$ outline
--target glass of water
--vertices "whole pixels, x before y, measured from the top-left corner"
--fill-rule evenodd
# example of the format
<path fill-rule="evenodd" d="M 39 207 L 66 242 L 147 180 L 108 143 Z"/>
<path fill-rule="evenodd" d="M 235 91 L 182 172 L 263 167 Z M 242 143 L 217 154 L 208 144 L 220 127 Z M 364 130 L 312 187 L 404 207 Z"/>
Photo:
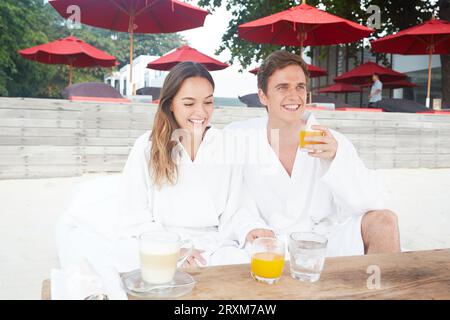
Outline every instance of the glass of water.
<path fill-rule="evenodd" d="M 301 281 L 312 282 L 318 281 L 321 273 L 323 269 L 327 246 L 327 237 L 311 232 L 295 232 L 290 234 L 289 239 L 290 271 L 291 275 L 293 278 Z"/>

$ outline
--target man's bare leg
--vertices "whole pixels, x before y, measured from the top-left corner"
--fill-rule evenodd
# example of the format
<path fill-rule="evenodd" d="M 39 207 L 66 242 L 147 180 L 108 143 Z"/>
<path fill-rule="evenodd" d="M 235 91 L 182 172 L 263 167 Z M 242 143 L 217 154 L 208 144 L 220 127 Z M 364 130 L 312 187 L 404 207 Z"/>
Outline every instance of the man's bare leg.
<path fill-rule="evenodd" d="M 362 239 L 363 237 L 365 254 L 388 253 L 393 253 L 400 252 L 400 240 L 398 222 L 396 214 L 389 210 L 368 211 L 362 218 L 361 227 Z"/>

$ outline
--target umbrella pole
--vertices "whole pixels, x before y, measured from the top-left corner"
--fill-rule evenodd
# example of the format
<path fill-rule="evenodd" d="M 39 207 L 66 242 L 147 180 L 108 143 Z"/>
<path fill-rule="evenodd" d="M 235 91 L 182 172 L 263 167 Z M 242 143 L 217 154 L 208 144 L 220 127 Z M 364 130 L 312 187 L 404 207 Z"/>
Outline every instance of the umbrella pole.
<path fill-rule="evenodd" d="M 132 15 L 130 18 L 129 30 L 130 34 L 130 73 L 129 71 L 130 78 L 129 80 L 131 88 L 131 95 L 135 95 L 135 87 L 133 81 L 133 62 L 134 42 L 134 18 Z"/>
<path fill-rule="evenodd" d="M 310 81 L 311 89 L 309 92 L 309 104 L 312 104 L 312 80 L 310 77 Z M 304 39 L 302 36 L 300 51 L 300 56 L 302 59 L 303 49 L 303 39 Z M 314 59 L 314 57 L 312 54 L 312 59 Z M 311 46 L 310 49 L 312 49 Z"/>
<path fill-rule="evenodd" d="M 365 63 L 364 62 L 364 39 L 362 39 L 361 48 L 361 64 Z M 364 107 L 363 106 L 363 88 L 361 88 L 360 97 L 360 108 Z"/>
<path fill-rule="evenodd" d="M 428 79 L 427 90 L 426 107 L 429 108 L 430 108 L 430 97 L 431 79 L 431 71 L 432 55 L 432 51 L 430 48 L 429 54 L 428 71 Z"/>
<path fill-rule="evenodd" d="M 301 31 L 300 31 L 298 35 L 298 39 L 300 42 L 300 58 L 303 59 L 304 40 L 306 39 L 306 34 L 303 30 Z M 308 94 L 307 92 L 307 103 L 312 104 L 312 90 L 310 90 Z M 312 87 L 312 81 L 310 78 L 310 84 Z"/>

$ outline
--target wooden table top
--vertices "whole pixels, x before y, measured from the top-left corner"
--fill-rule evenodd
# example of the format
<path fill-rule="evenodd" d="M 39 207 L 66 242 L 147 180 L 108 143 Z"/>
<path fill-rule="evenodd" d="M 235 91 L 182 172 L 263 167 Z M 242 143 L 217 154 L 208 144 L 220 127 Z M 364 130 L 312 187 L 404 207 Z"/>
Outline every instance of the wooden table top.
<path fill-rule="evenodd" d="M 300 282 L 291 278 L 289 274 L 289 264 L 286 263 L 283 276 L 276 284 L 270 285 L 259 283 L 252 279 L 250 275 L 250 266 L 247 264 L 185 269 L 197 280 L 196 286 L 191 293 L 182 297 L 183 300 L 200 299 L 208 300 L 221 299 L 225 300 L 242 299 L 246 300 L 257 299 L 266 300 L 275 299 L 450 299 L 450 249 L 407 252 L 395 254 L 386 254 L 362 256 L 327 258 L 323 272 L 319 281 L 314 283 Z M 380 273 L 380 288 L 369 288 L 367 284 L 375 284 L 371 280 L 378 266 Z M 42 294 L 42 299 L 50 299 L 50 280 L 43 281 Z M 135 299 L 131 295 L 128 299 Z"/>

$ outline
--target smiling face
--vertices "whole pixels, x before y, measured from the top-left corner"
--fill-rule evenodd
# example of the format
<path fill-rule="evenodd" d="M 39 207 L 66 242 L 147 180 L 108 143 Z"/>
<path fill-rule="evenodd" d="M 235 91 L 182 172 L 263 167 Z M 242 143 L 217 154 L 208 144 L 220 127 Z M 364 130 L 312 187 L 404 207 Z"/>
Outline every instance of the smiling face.
<path fill-rule="evenodd" d="M 260 87 L 258 94 L 262 104 L 266 105 L 268 109 L 269 117 L 273 119 L 287 123 L 295 122 L 299 120 L 305 108 L 306 97 L 307 93 L 307 83 L 305 74 L 302 68 L 298 64 L 293 64 L 277 70 L 268 78 L 266 94 Z"/>
<path fill-rule="evenodd" d="M 184 129 L 193 135 L 203 134 L 204 133 L 212 115 L 214 105 L 213 100 L 213 86 L 207 79 L 200 77 L 191 77 L 184 80 L 180 88 L 172 100 L 172 103 L 170 108 L 173 113 L 175 119 L 180 128 Z"/>

